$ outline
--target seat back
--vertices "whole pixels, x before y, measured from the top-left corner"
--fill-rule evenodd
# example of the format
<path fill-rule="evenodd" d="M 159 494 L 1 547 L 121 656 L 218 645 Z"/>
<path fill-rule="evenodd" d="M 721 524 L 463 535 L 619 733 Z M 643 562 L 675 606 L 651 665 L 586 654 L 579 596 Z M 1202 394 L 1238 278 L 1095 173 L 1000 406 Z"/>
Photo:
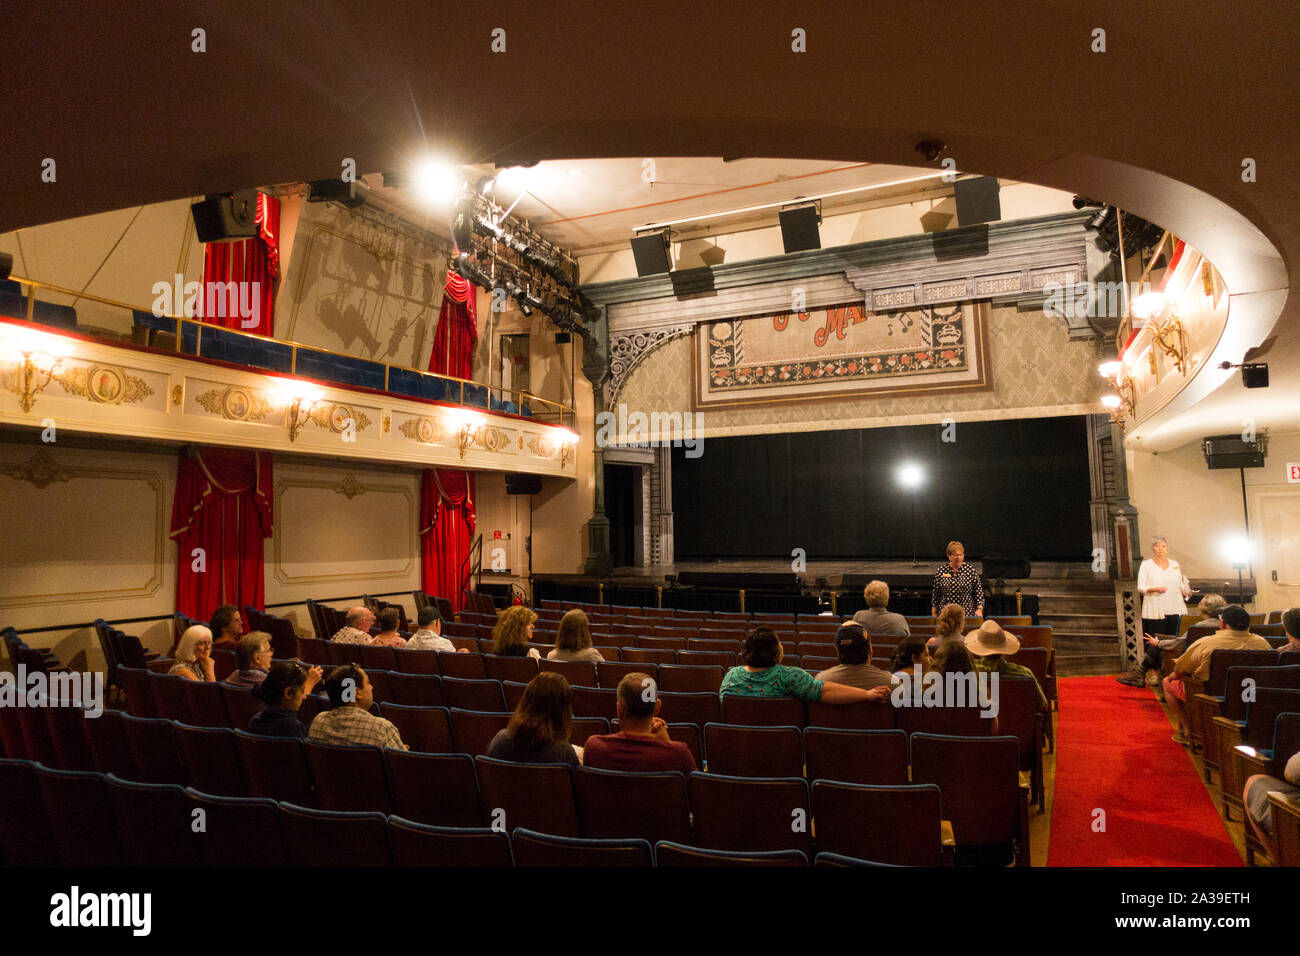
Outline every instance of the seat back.
<path fill-rule="evenodd" d="M 509 835 L 505 832 L 481 827 L 464 828 L 433 826 L 395 815 L 389 817 L 389 833 L 396 865 L 430 867 L 510 867 L 514 865 Z"/>
<path fill-rule="evenodd" d="M 1300 689 L 1260 687 L 1256 691 L 1255 700 L 1248 705 L 1242 743 L 1257 749 L 1267 748 L 1272 742 L 1277 719 L 1279 715 L 1289 712 L 1300 712 Z"/>
<path fill-rule="evenodd" d="M 450 677 L 465 680 L 482 680 L 487 678 L 484 660 L 484 655 L 476 653 L 438 652 L 438 662 L 439 672 L 445 677 Z"/>
<path fill-rule="evenodd" d="M 316 801 L 303 741 L 297 738 L 268 737 L 250 734 L 242 730 L 234 730 L 235 738 L 248 787 L 249 795 L 310 806 Z"/>
<path fill-rule="evenodd" d="M 606 660 L 598 663 L 595 683 L 583 683 L 582 686 L 598 686 L 604 688 L 616 688 L 624 676 L 633 673 L 643 673 L 658 681 L 658 665 L 654 663 L 647 663 Z M 570 683 L 575 684 L 571 679 Z"/>
<path fill-rule="evenodd" d="M 613 688 L 605 688 L 572 686 L 572 706 L 574 716 L 593 717 L 602 717 L 608 720 L 617 719 L 617 691 Z"/>
<path fill-rule="evenodd" d="M 229 727 L 231 723 L 220 684 L 215 682 L 197 681 L 188 681 L 181 678 L 171 678 L 171 680 L 180 680 L 187 699 L 187 710 L 191 719 L 186 722 L 196 726 L 219 727 Z"/>
<path fill-rule="evenodd" d="M 287 802 L 280 802 L 281 827 L 284 833 L 289 865 L 319 867 L 391 866 L 392 862 L 388 839 L 387 816 L 377 812 L 340 812 L 314 809 Z"/>
<path fill-rule="evenodd" d="M 394 672 L 425 675 L 436 675 L 440 673 L 438 664 L 439 656 L 438 652 L 430 650 L 395 648 L 394 653 L 395 663 Z"/>
<path fill-rule="evenodd" d="M 918 706 L 914 704 L 897 708 L 896 713 L 897 726 L 908 734 L 924 733 L 948 736 L 987 737 L 991 731 L 993 718 L 981 716 L 981 709 L 978 704 L 962 706 L 951 705 L 939 706 Z"/>
<path fill-rule="evenodd" d="M 4 796 L 3 807 L 0 807 L 0 864 L 7 866 L 53 866 L 59 863 L 57 847 L 36 771 L 36 764 L 23 758 L 0 758 L 0 791 Z"/>
<path fill-rule="evenodd" d="M 196 723 L 190 712 L 189 703 L 189 694 L 185 686 L 189 681 L 179 676 L 159 674 L 150 674 L 149 679 L 149 686 L 153 695 L 155 712 L 159 718 L 178 720 L 190 724 Z"/>
<path fill-rule="evenodd" d="M 472 757 L 464 754 L 431 754 L 403 751 L 389 748 L 382 751 L 393 796 L 393 812 L 409 820 L 432 825 L 458 827 L 480 827 L 483 823 L 477 780 Z"/>
<path fill-rule="evenodd" d="M 718 695 L 713 693 L 672 693 L 660 692 L 658 696 L 662 704 L 660 717 L 670 723 L 691 723 L 703 728 L 706 724 L 723 722 L 722 704 Z"/>
<path fill-rule="evenodd" d="M 46 731 L 52 744 L 58 766 L 64 769 L 95 770 L 94 760 L 87 741 L 87 726 L 100 718 L 88 717 L 84 708 L 71 701 L 49 701 L 47 706 L 41 707 L 35 716 L 44 718 Z"/>
<path fill-rule="evenodd" d="M 251 720 L 263 707 L 262 701 L 254 695 L 251 688 L 237 687 L 224 683 L 220 685 L 221 693 L 229 719 L 229 728 L 247 729 Z"/>
<path fill-rule="evenodd" d="M 1019 742 L 1021 769 L 1027 769 L 1042 745 L 1042 728 L 1039 722 L 1036 691 L 1028 677 L 1010 677 L 999 674 L 998 710 L 997 717 L 999 734 L 1015 736 Z"/>
<path fill-rule="evenodd" d="M 125 779 L 138 779 L 132 751 L 127 736 L 123 711 L 105 710 L 99 718 L 86 721 L 84 727 L 88 749 L 92 759 L 92 769 L 101 773 L 113 773 Z"/>
<path fill-rule="evenodd" d="M 670 692 L 718 694 L 724 674 L 724 669 L 720 666 L 684 665 L 660 665 L 658 680 L 660 689 Z"/>
<path fill-rule="evenodd" d="M 417 674 L 396 671 L 388 673 L 389 702 L 414 707 L 444 706 L 442 678 L 435 675 Z"/>
<path fill-rule="evenodd" d="M 278 804 L 272 799 L 214 795 L 190 787 L 186 792 L 193 806 L 204 810 L 205 830 L 203 838 L 198 841 L 199 858 L 205 866 L 282 866 L 288 863 Z"/>
<path fill-rule="evenodd" d="M 1271 666 L 1277 664 L 1277 652 L 1270 650 L 1240 650 L 1218 649 L 1211 652 L 1209 670 L 1205 687 L 1208 694 L 1222 698 L 1225 694 L 1228 668 L 1238 666 Z"/>
<path fill-rule="evenodd" d="M 874 786 L 817 779 L 812 785 L 812 807 L 819 849 L 867 860 L 906 866 L 942 866 L 942 804 L 940 788 L 934 784 Z"/>
<path fill-rule="evenodd" d="M 513 831 L 511 841 L 516 867 L 651 867 L 653 863 L 653 852 L 651 843 L 641 839 L 589 839 L 554 836 L 519 827 Z"/>
<path fill-rule="evenodd" d="M 551 671 L 562 674 L 573 686 L 605 686 L 602 684 L 598 685 L 597 665 L 590 661 L 559 661 L 544 658 L 537 662 L 539 671 Z M 602 661 L 601 667 L 605 666 Z"/>
<path fill-rule="evenodd" d="M 403 741 L 414 751 L 428 753 L 455 753 L 448 708 L 442 707 L 419 707 L 385 702 L 380 704 L 380 713 L 397 727 Z"/>
<path fill-rule="evenodd" d="M 1020 743 L 1014 736 L 972 738 L 916 733 L 910 739 L 913 784 L 936 784 L 943 796 L 943 817 L 951 822 L 958 848 L 958 863 L 963 861 L 963 850 L 979 851 L 996 847 L 1006 849 L 996 859 L 1004 865 L 1013 858 L 1012 846 L 1020 835 L 1019 782 Z"/>
<path fill-rule="evenodd" d="M 242 797 L 248 795 L 248 788 L 234 732 L 228 728 L 198 727 L 177 723 L 174 729 L 178 751 L 185 766 L 189 786 L 202 792 L 217 795 Z"/>
<path fill-rule="evenodd" d="M 36 764 L 34 770 L 50 827 L 50 834 L 62 867 L 121 866 L 124 860 L 116 817 L 109 797 L 105 775 L 94 772 L 59 770 Z"/>
<path fill-rule="evenodd" d="M 801 732 L 798 727 L 772 727 L 710 723 L 703 728 L 709 771 L 739 777 L 803 777 L 803 758 Z"/>
<path fill-rule="evenodd" d="M 902 730 L 853 730 L 809 726 L 802 732 L 808 781 L 826 780 L 864 785 L 891 786 L 905 785 L 908 781 L 907 736 Z"/>
<path fill-rule="evenodd" d="M 621 650 L 621 661 L 639 664 L 676 664 L 676 652 L 670 649 L 658 648 L 645 648 L 624 646 Z"/>
<path fill-rule="evenodd" d="M 139 718 L 127 715 L 122 718 L 127 741 L 132 753 L 133 768 L 139 781 L 154 783 L 172 783 L 184 786 L 188 781 L 187 773 L 177 743 L 175 731 L 176 724 L 172 721 L 160 718 Z"/>
<path fill-rule="evenodd" d="M 575 791 L 583 835 L 589 838 L 608 839 L 639 838 L 654 843 L 660 840 L 688 842 L 690 838 L 690 822 L 685 775 L 676 772 L 628 773 L 597 769 L 583 766 L 574 773 Z"/>
<path fill-rule="evenodd" d="M 770 698 L 748 697 L 728 693 L 721 699 L 722 721 L 726 723 L 754 726 L 792 726 L 800 728 L 806 726 L 806 720 L 803 700 L 791 697 Z"/>
<path fill-rule="evenodd" d="M 1236 721 L 1245 720 L 1248 702 L 1254 698 L 1256 689 L 1262 687 L 1282 689 L 1300 689 L 1300 666 L 1233 666 L 1228 669 L 1224 689 L 1225 695 L 1218 715 Z"/>
<path fill-rule="evenodd" d="M 375 670 L 394 671 L 399 669 L 394 647 L 379 645 L 355 645 L 358 650 L 361 666 L 368 672 Z"/>
<path fill-rule="evenodd" d="M 602 717 L 572 717 L 569 739 L 572 744 L 578 747 L 584 747 L 589 737 L 597 735 L 606 735 L 610 733 L 610 721 Z"/>
<path fill-rule="evenodd" d="M 808 866 L 808 856 L 799 850 L 753 851 L 749 852 L 706 849 L 674 842 L 663 841 L 655 845 L 656 865 L 660 867 L 772 867 L 783 868 Z"/>
<path fill-rule="evenodd" d="M 392 803 L 381 748 L 374 746 L 344 745 L 323 743 L 309 740 L 304 744 L 308 763 L 311 769 L 318 801 L 322 809 L 340 811 L 373 811 L 387 814 L 392 811 Z"/>
<path fill-rule="evenodd" d="M 828 704 L 822 701 L 807 701 L 807 727 L 837 728 L 859 730 L 884 730 L 893 729 L 895 725 L 895 709 L 887 697 L 883 700 L 871 700 L 839 705 Z"/>
<path fill-rule="evenodd" d="M 152 677 L 145 668 L 134 668 L 123 665 L 118 668 L 117 679 L 126 696 L 126 703 L 129 714 L 139 717 L 156 717 L 157 711 L 154 702 L 151 683 Z"/>
<path fill-rule="evenodd" d="M 196 835 L 192 828 L 192 803 L 183 787 L 173 784 L 151 784 L 125 781 L 109 773 L 106 777 L 107 790 L 112 804 L 126 863 L 132 866 L 159 866 L 178 867 L 195 865 L 199 855 L 198 841 L 209 837 Z"/>
<path fill-rule="evenodd" d="M 443 698 L 447 707 L 479 711 L 498 712 L 506 709 L 503 689 L 499 681 L 485 679 L 473 680 L 442 677 Z"/>
<path fill-rule="evenodd" d="M 455 748 L 455 752 L 475 756 L 485 754 L 491 741 L 500 731 L 505 729 L 511 717 L 511 713 L 503 710 L 489 711 L 478 711 L 452 707 L 449 712 Z"/>
<path fill-rule="evenodd" d="M 499 681 L 510 680 L 527 684 L 538 672 L 538 660 L 531 657 L 514 657 L 490 654 L 486 654 L 482 657 L 487 678 Z"/>
<path fill-rule="evenodd" d="M 740 778 L 711 773 L 695 772 L 688 779 L 688 794 L 694 817 L 695 843 L 706 848 L 744 851 L 794 849 L 809 855 L 812 849 L 808 786 L 802 778 Z"/>
<path fill-rule="evenodd" d="M 475 762 L 480 790 L 480 800 L 485 820 L 493 827 L 503 825 L 510 830 L 520 826 L 563 836 L 579 836 L 580 832 L 574 795 L 571 768 L 566 764 L 523 764 L 477 756 Z"/>

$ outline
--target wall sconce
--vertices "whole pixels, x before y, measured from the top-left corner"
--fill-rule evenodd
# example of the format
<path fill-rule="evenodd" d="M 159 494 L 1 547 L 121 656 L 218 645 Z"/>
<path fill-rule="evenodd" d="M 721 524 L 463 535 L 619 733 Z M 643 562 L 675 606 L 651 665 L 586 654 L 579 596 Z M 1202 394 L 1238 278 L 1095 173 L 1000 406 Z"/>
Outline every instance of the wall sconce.
<path fill-rule="evenodd" d="M 7 358 L 19 365 L 14 392 L 19 395 L 21 407 L 24 413 L 30 412 L 36 396 L 47 386 L 61 367 L 64 358 L 72 353 L 71 343 L 61 337 L 31 329 L 7 326 L 0 341 Z"/>
<path fill-rule="evenodd" d="M 456 440 L 460 458 L 463 460 L 470 445 L 474 443 L 474 435 L 477 428 L 481 423 L 481 418 L 476 414 L 464 409 L 459 409 L 452 413 L 453 421 L 459 424 L 456 430 Z"/>
<path fill-rule="evenodd" d="M 1122 377 L 1124 366 L 1120 360 L 1109 360 L 1099 364 L 1098 371 L 1115 388 L 1115 392 L 1101 397 L 1102 405 L 1111 411 L 1111 421 L 1122 425 L 1126 419 L 1134 416 L 1136 402 L 1135 387 L 1131 378 L 1126 376 Z"/>
<path fill-rule="evenodd" d="M 287 416 L 290 442 L 294 441 L 301 430 L 310 419 L 313 411 L 323 398 L 323 393 L 318 387 L 299 380 L 287 379 L 276 379 L 273 384 L 273 395 L 279 404 L 287 407 Z"/>
<path fill-rule="evenodd" d="M 559 441 L 560 441 L 559 455 L 562 469 L 566 466 L 567 462 L 573 458 L 579 438 L 578 433 L 565 429 L 560 429 Z"/>
<path fill-rule="evenodd" d="M 1185 360 L 1186 346 L 1184 332 L 1177 307 L 1171 309 L 1169 319 L 1154 328 L 1152 343 L 1174 361 L 1175 366 L 1180 374 L 1185 374 L 1186 364 Z M 1154 367 L 1154 351 L 1152 362 Z"/>

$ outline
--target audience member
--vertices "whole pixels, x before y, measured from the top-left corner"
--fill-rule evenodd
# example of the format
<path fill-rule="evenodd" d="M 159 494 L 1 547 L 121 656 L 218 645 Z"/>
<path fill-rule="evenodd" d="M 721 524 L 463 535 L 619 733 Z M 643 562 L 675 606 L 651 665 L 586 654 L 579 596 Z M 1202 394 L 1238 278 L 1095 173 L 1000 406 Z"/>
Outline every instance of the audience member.
<path fill-rule="evenodd" d="M 376 620 L 375 615 L 367 607 L 359 606 L 348 609 L 343 626 L 330 639 L 337 643 L 364 644 L 374 643 L 370 631 Z"/>
<path fill-rule="evenodd" d="M 538 649 L 527 647 L 532 638 L 534 626 L 537 616 L 533 611 L 523 606 L 512 606 L 501 611 L 492 634 L 493 640 L 492 653 L 496 655 L 541 658 Z"/>
<path fill-rule="evenodd" d="M 871 644 L 868 630 L 855 620 L 840 627 L 836 634 L 835 642 L 840 663 L 817 674 L 815 679 L 823 682 L 830 681 L 870 691 L 876 687 L 889 687 L 892 682 L 892 674 L 871 664 Z"/>
<path fill-rule="evenodd" d="M 211 629 L 203 625 L 193 625 L 184 632 L 175 652 L 176 663 L 167 672 L 171 675 L 177 675 L 189 680 L 204 681 L 215 681 L 214 662 L 210 654 L 213 644 Z"/>
<path fill-rule="evenodd" d="M 975 673 L 974 659 L 968 650 L 964 641 L 947 641 L 941 642 L 939 649 L 932 661 L 932 669 L 940 675 L 945 677 L 950 674 L 966 674 Z"/>
<path fill-rule="evenodd" d="M 1185 747 L 1191 743 L 1186 731 L 1185 690 L 1184 679 L 1189 676 L 1201 681 L 1207 680 L 1212 652 L 1218 649 L 1270 649 L 1271 645 L 1264 638 L 1249 632 L 1250 622 L 1249 613 L 1241 606 L 1231 605 L 1224 608 L 1220 615 L 1220 630 L 1214 634 L 1198 639 L 1174 663 L 1173 673 L 1162 682 L 1167 701 L 1178 728 L 1172 739 Z"/>
<path fill-rule="evenodd" d="M 814 678 L 802 669 L 781 664 L 783 648 L 775 632 L 769 627 L 757 627 L 746 638 L 741 658 L 742 664 L 727 670 L 719 690 L 720 698 L 730 694 L 751 697 L 780 697 L 791 696 L 805 700 L 818 700 L 830 704 L 847 704 L 865 700 L 881 700 L 889 698 L 889 687 L 881 686 L 869 691 L 836 682 L 827 682 Z"/>
<path fill-rule="evenodd" d="M 487 748 L 486 757 L 522 763 L 566 763 L 577 768 L 580 762 L 579 752 L 569 741 L 572 719 L 572 692 L 568 680 L 560 673 L 545 671 L 537 674 L 528 684 L 506 728 L 497 733 Z"/>
<path fill-rule="evenodd" d="M 688 774 L 698 769 L 694 758 L 686 744 L 670 740 L 667 724 L 659 715 L 662 704 L 658 696 L 656 682 L 647 674 L 636 672 L 624 675 L 618 686 L 616 708 L 620 731 L 609 735 L 599 735 L 588 738 L 584 749 L 583 766 L 599 769 L 633 772 L 679 771 Z"/>
<path fill-rule="evenodd" d="M 214 637 L 214 646 L 234 649 L 243 633 L 243 623 L 237 607 L 230 605 L 219 606 L 213 613 L 209 625 L 209 629 Z"/>
<path fill-rule="evenodd" d="M 454 653 L 457 649 L 449 639 L 441 636 L 442 618 L 437 606 L 429 605 L 420 610 L 417 617 L 418 629 L 407 642 L 406 649 L 413 650 L 427 650 Z"/>
<path fill-rule="evenodd" d="M 604 660 L 600 652 L 593 647 L 588 618 L 581 609 L 572 609 L 565 613 L 560 622 L 556 637 L 554 648 L 547 653 L 547 659 L 563 661 L 588 661 L 596 663 Z"/>
<path fill-rule="evenodd" d="M 373 688 L 364 670 L 355 664 L 346 664 L 334 669 L 325 680 L 325 686 L 332 708 L 317 715 L 310 728 L 309 739 L 324 743 L 354 745 L 367 745 L 400 749 L 409 749 L 403 742 L 397 727 L 385 718 L 375 716 L 369 712 L 373 702 Z"/>
<path fill-rule="evenodd" d="M 372 643 L 376 645 L 400 648 L 407 647 L 407 641 L 401 637 L 398 630 L 401 618 L 398 608 L 388 607 L 380 610 L 375 616 L 381 632 L 372 638 Z"/>
<path fill-rule="evenodd" d="M 265 679 L 252 690 L 253 694 L 264 703 L 264 708 L 252 717 L 247 728 L 250 733 L 266 736 L 308 738 L 308 731 L 297 716 L 302 703 L 322 678 L 321 667 L 307 667 L 296 662 L 281 661 L 272 664 Z"/>
<path fill-rule="evenodd" d="M 1157 634 L 1144 633 L 1144 641 L 1148 648 L 1160 653 L 1167 649 L 1176 656 L 1181 655 L 1187 647 L 1187 635 L 1185 631 L 1182 635 L 1162 638 Z M 1220 595 L 1216 594 L 1206 594 L 1196 607 L 1202 619 L 1198 623 L 1204 623 L 1212 620 L 1217 623 L 1219 615 L 1228 602 Z M 1165 697 L 1159 668 L 1155 668 L 1146 672 L 1147 685 L 1153 686 L 1156 698 L 1163 702 Z"/>
<path fill-rule="evenodd" d="M 1282 626 L 1287 638 L 1287 643 L 1281 646 L 1278 652 L 1300 652 L 1300 607 L 1293 607 L 1284 612 L 1281 619 Z"/>
<path fill-rule="evenodd" d="M 1020 648 L 1019 638 L 1005 631 L 996 621 L 990 619 L 983 622 L 979 628 L 969 633 L 965 639 L 965 647 L 973 657 L 973 664 L 975 672 L 997 672 L 1001 675 L 1011 677 L 1028 677 L 1033 680 L 1036 693 L 1036 705 L 1039 712 L 1050 715 L 1050 707 L 1041 687 L 1031 669 L 1006 659 L 1008 655 L 1014 655 Z"/>
<path fill-rule="evenodd" d="M 948 641 L 964 642 L 965 612 L 960 604 L 948 604 L 943 607 L 936 618 L 936 633 L 928 640 L 928 647 L 932 656 L 936 652 L 941 642 Z"/>
<path fill-rule="evenodd" d="M 270 635 L 264 632 L 254 631 L 242 636 L 236 648 L 236 669 L 226 677 L 224 683 L 238 687 L 255 687 L 266 678 L 272 659 L 272 643 Z"/>
<path fill-rule="evenodd" d="M 920 665 L 922 673 L 932 668 L 932 661 L 925 638 L 920 636 L 912 636 L 902 640 L 896 645 L 892 654 L 889 669 L 891 675 L 902 673 L 913 675 L 916 667 Z"/>
<path fill-rule="evenodd" d="M 1243 798 L 1247 819 L 1257 835 L 1268 850 L 1270 856 L 1276 863 L 1278 856 L 1276 838 L 1273 823 L 1273 808 L 1267 797 L 1270 791 L 1279 792 L 1293 802 L 1300 798 L 1300 751 L 1289 757 L 1284 768 L 1284 780 L 1261 774 L 1252 775 L 1245 783 Z"/>
<path fill-rule="evenodd" d="M 864 595 L 867 605 L 866 609 L 855 614 L 852 620 L 862 625 L 869 635 L 876 637 L 905 637 L 910 635 L 910 629 L 903 615 L 886 610 L 890 594 L 888 586 L 884 581 L 872 580 L 864 589 Z"/>

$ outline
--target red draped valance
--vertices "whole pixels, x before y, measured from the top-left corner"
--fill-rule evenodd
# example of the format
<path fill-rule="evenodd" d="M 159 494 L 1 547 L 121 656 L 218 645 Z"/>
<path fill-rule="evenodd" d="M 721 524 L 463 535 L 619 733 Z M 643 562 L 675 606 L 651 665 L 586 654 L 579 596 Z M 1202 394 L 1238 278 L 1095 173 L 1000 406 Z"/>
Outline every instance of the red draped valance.
<path fill-rule="evenodd" d="M 420 529 L 422 565 L 422 587 L 427 593 L 448 599 L 457 611 L 463 607 L 464 567 L 475 525 L 475 498 L 473 473 L 464 471 L 425 469 L 422 479 Z"/>

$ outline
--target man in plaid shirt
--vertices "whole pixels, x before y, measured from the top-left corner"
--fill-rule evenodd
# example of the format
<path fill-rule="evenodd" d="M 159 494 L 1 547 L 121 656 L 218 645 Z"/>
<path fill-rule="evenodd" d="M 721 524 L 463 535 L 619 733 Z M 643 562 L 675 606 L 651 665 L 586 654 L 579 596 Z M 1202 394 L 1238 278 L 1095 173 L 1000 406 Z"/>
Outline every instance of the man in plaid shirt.
<path fill-rule="evenodd" d="M 370 714 L 369 709 L 373 703 L 373 688 L 363 668 L 348 663 L 333 670 L 324 682 L 331 704 L 331 709 L 318 714 L 312 722 L 309 732 L 309 740 L 330 744 L 361 745 L 409 749 L 402 741 L 398 729 L 389 720 Z"/>

